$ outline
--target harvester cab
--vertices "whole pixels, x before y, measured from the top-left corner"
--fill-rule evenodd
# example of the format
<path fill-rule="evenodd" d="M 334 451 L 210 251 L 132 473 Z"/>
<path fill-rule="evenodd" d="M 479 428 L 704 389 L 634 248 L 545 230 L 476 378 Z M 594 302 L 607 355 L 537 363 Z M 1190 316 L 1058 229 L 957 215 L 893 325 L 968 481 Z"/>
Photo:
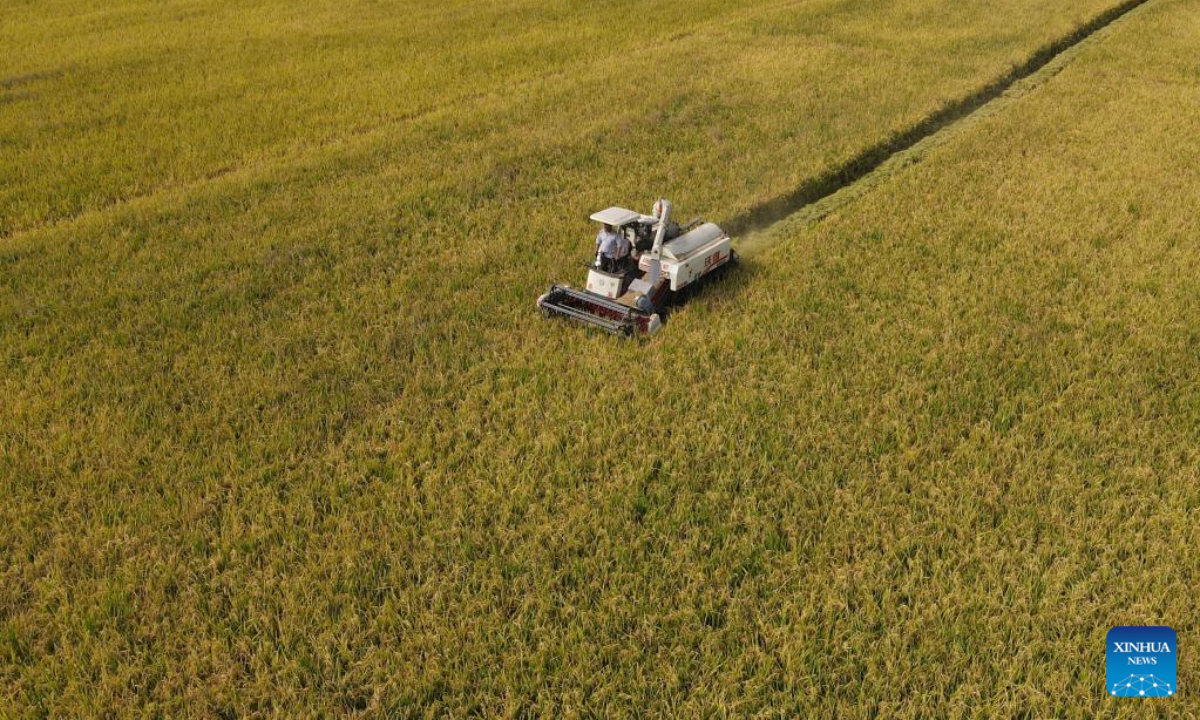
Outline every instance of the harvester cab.
<path fill-rule="evenodd" d="M 631 251 L 628 256 L 604 263 L 598 252 L 595 263 L 589 264 L 587 279 L 583 290 L 556 283 L 538 299 L 538 306 L 546 317 L 563 317 L 619 335 L 650 334 L 661 328 L 665 306 L 679 292 L 713 276 L 736 261 L 729 236 L 714 224 L 697 219 L 682 228 L 671 219 L 671 203 L 660 199 L 650 216 L 616 206 L 592 214 L 591 220 L 613 229 L 627 240 Z"/>

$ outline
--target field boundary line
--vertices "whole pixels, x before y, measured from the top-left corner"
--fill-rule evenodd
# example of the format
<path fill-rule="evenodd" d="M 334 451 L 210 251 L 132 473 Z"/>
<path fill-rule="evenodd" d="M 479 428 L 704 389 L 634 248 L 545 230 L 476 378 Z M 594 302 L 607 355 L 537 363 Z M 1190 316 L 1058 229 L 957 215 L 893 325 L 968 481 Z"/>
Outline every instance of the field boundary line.
<path fill-rule="evenodd" d="M 1136 10 L 1151 0 L 1124 0 L 1066 35 L 1042 47 L 1003 75 L 968 95 L 952 102 L 889 139 L 856 155 L 844 163 L 803 183 L 793 190 L 722 222 L 731 234 L 745 236 L 737 248 L 740 253 L 752 255 L 777 241 L 780 232 L 815 222 L 838 210 L 877 186 L 888 177 L 920 161 L 932 150 L 999 112 L 1052 79 L 1080 53 L 1105 39 Z"/>

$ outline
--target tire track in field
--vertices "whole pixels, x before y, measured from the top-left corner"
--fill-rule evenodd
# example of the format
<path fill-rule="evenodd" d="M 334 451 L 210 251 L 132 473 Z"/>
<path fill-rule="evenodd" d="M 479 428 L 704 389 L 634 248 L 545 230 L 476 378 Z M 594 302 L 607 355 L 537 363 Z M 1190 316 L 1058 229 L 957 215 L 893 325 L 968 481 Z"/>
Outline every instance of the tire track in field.
<path fill-rule="evenodd" d="M 805 182 L 792 191 L 726 220 L 721 225 L 733 236 L 743 235 L 736 248 L 742 255 L 750 255 L 780 240 L 781 230 L 797 228 L 824 218 L 880 184 L 883 180 L 924 158 L 930 151 L 971 128 L 1052 79 L 1082 51 L 1106 38 L 1116 26 L 1150 0 L 1124 0 L 1066 35 L 1042 47 L 1007 73 L 970 94 L 951 103 L 883 142 L 856 155 L 846 162 Z"/>

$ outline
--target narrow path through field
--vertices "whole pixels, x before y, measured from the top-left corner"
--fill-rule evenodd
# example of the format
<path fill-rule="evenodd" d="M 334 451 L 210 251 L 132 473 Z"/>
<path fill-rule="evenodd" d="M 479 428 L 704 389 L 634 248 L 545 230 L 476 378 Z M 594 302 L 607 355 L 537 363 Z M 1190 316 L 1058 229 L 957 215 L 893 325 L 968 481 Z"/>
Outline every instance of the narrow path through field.
<path fill-rule="evenodd" d="M 829 172 L 811 179 L 790 192 L 722 223 L 733 236 L 741 236 L 736 248 L 744 255 L 751 255 L 787 235 L 787 230 L 821 219 L 868 191 L 884 179 L 905 167 L 920 161 L 929 151 L 996 113 L 1051 79 L 1083 49 L 1104 39 L 1112 28 L 1150 0 L 1126 0 L 1061 38 L 1043 47 L 1003 76 L 967 96 L 952 103 L 879 145 L 869 148 Z"/>

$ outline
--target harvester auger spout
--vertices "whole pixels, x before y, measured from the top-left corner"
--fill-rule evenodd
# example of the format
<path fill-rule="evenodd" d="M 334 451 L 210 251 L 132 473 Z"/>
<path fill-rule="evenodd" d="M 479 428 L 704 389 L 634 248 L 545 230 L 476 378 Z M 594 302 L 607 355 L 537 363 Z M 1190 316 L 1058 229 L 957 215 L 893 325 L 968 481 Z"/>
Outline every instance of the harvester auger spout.
<path fill-rule="evenodd" d="M 592 215 L 591 219 L 604 225 L 598 236 L 596 262 L 589 266 L 585 287 L 581 289 L 557 283 L 537 299 L 537 304 L 546 317 L 562 317 L 618 335 L 653 334 L 663 325 L 663 310 L 675 295 L 713 277 L 736 261 L 737 257 L 731 246 L 731 238 L 715 224 L 696 221 L 683 230 L 671 220 L 672 203 L 664 199 L 655 203 L 652 216 L 613 206 Z"/>

